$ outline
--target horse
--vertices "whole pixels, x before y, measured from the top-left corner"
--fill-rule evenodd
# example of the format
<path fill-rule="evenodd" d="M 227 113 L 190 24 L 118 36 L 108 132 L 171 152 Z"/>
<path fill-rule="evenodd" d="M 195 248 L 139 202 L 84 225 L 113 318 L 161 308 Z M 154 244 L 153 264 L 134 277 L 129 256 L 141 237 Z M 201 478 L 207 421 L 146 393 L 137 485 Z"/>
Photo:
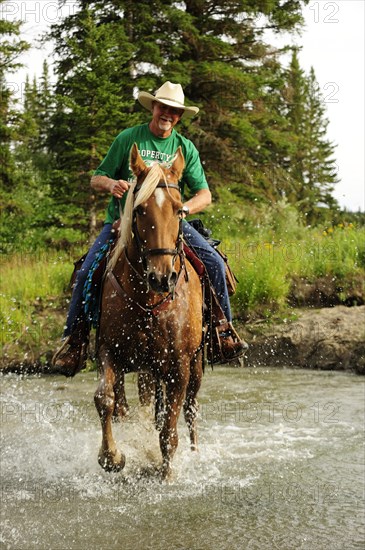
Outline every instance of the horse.
<path fill-rule="evenodd" d="M 130 166 L 136 178 L 128 192 L 119 236 L 114 251 L 108 264 L 102 290 L 99 326 L 97 337 L 97 358 L 99 373 L 99 382 L 94 398 L 102 429 L 102 441 L 98 459 L 100 465 L 107 471 L 121 471 L 125 465 L 125 455 L 117 448 L 112 431 L 112 418 L 125 416 L 128 407 L 124 391 L 124 375 L 129 372 L 146 373 L 142 375 L 164 388 L 164 409 L 159 441 L 162 458 L 161 474 L 163 478 L 170 478 L 172 471 L 171 463 L 178 445 L 177 424 L 182 407 L 189 432 L 191 450 L 197 451 L 197 394 L 201 385 L 203 369 L 202 336 L 203 332 L 203 300 L 200 278 L 183 253 L 182 219 L 183 215 L 179 183 L 185 163 L 181 147 L 177 149 L 171 168 L 157 163 L 147 168 L 135 143 L 130 153 Z M 139 383 L 139 397 L 142 404 L 148 401 L 146 385 Z"/>

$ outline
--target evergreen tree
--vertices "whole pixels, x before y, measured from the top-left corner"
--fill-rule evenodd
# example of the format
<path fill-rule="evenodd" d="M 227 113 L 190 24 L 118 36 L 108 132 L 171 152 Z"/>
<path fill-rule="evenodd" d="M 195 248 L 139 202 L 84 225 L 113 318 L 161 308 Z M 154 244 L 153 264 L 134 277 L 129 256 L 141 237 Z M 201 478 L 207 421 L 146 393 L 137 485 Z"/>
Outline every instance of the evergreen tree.
<path fill-rule="evenodd" d="M 318 207 L 325 206 L 333 209 L 339 206 L 333 196 L 334 185 L 339 181 L 337 175 L 337 168 L 334 155 L 336 146 L 327 139 L 327 132 L 329 121 L 326 117 L 326 112 L 324 99 L 317 81 L 313 67 L 312 67 L 306 82 L 306 88 L 305 131 L 304 136 L 305 146 L 307 153 L 304 166 L 304 177 L 306 186 L 308 190 L 309 202 L 310 207 L 308 213 L 310 220 L 314 220 Z"/>
<path fill-rule="evenodd" d="M 35 170 L 40 170 L 43 174 L 51 167 L 52 159 L 47 146 L 48 136 L 51 129 L 51 118 L 53 111 L 53 96 L 49 80 L 49 70 L 46 60 L 43 65 L 43 70 L 39 83 L 35 76 L 31 84 L 28 74 L 27 75 L 24 88 L 22 111 L 17 127 L 16 136 L 16 154 L 19 163 L 28 161 L 33 165 Z"/>
<path fill-rule="evenodd" d="M 131 60 L 133 56 L 134 46 L 128 39 L 124 26 L 119 24 L 118 17 L 109 13 L 104 3 L 82 1 L 80 11 L 68 17 L 58 25 L 53 26 L 50 37 L 55 41 L 57 83 L 55 89 L 55 112 L 52 118 L 52 126 L 49 136 L 48 145 L 55 156 L 57 169 L 54 190 L 55 196 L 62 206 L 65 202 L 65 196 L 73 206 L 71 211 L 68 204 L 61 217 L 63 223 L 69 223 L 73 219 L 75 225 L 89 223 L 90 231 L 95 232 L 97 203 L 89 184 L 91 174 L 105 154 L 113 139 L 117 133 L 132 123 L 138 121 L 138 116 L 133 116 L 133 87 L 130 80 Z"/>
<path fill-rule="evenodd" d="M 294 51 L 289 69 L 286 96 L 288 103 L 288 118 L 290 122 L 293 139 L 293 146 L 289 159 L 288 169 L 290 176 L 290 184 L 287 195 L 290 202 L 296 203 L 301 211 L 306 215 L 309 223 L 314 222 L 321 207 L 337 208 L 337 204 L 332 194 L 337 179 L 334 155 L 335 147 L 326 137 L 329 122 L 325 116 L 325 108 L 323 98 L 312 67 L 308 77 L 300 67 L 296 50 Z"/>
<path fill-rule="evenodd" d="M 183 4 L 171 3 L 165 23 L 158 21 L 159 35 L 158 46 L 162 55 L 161 76 L 182 83 L 190 101 L 201 107 L 200 117 L 185 128 L 185 133 L 194 140 L 203 159 L 212 189 L 218 192 L 223 183 L 232 187 L 243 198 L 259 198 L 272 201 L 281 196 L 280 181 L 287 177 L 282 165 L 282 158 L 286 156 L 291 143 L 282 106 L 283 100 L 279 91 L 284 82 L 280 62 L 280 53 L 263 41 L 264 32 L 270 27 L 276 31 L 291 30 L 301 23 L 301 2 L 285 2 L 282 10 L 277 10 L 277 2 L 269 1 L 254 2 L 247 0 L 240 1 L 232 0 L 228 1 L 190 0 Z"/>
<path fill-rule="evenodd" d="M 0 184 L 3 189 L 10 191 L 14 183 L 14 161 L 10 147 L 13 135 L 13 126 L 16 119 L 16 113 L 13 108 L 14 97 L 6 81 L 7 75 L 12 73 L 21 66 L 18 60 L 20 55 L 29 48 L 29 44 L 20 38 L 20 32 L 21 22 L 9 21 L 6 17 L 0 20 Z M 2 13 L 6 15 L 6 0 L 0 0 L 0 9 Z"/>
<path fill-rule="evenodd" d="M 283 93 L 287 108 L 287 115 L 292 141 L 292 146 L 287 161 L 287 168 L 289 176 L 288 180 L 288 184 L 284 190 L 284 193 L 289 202 L 301 204 L 305 198 L 304 171 L 304 165 L 303 167 L 305 153 L 303 147 L 303 132 L 305 109 L 305 97 L 306 77 L 304 72 L 300 67 L 297 48 L 294 48 L 287 75 L 287 81 Z"/>
<path fill-rule="evenodd" d="M 22 109 L 18 108 L 15 121 L 12 128 L 12 139 L 11 146 L 13 166 L 13 181 L 8 193 L 4 195 L 7 201 L 7 206 L 4 210 L 2 233 L 3 239 L 8 248 L 17 242 L 29 248 L 34 248 L 47 241 L 48 237 L 47 233 L 52 221 L 49 215 L 52 210 L 52 201 L 50 197 L 50 187 L 51 159 L 43 144 L 42 132 L 46 130 L 43 126 L 44 112 L 42 94 L 42 86 L 38 86 L 36 78 L 31 81 L 27 75 L 24 88 Z"/>
<path fill-rule="evenodd" d="M 264 42 L 265 30 L 270 29 L 277 33 L 295 31 L 302 22 L 301 6 L 308 0 L 289 0 L 279 4 L 274 0 L 228 0 L 224 1 L 192 0 L 181 3 L 164 0 L 143 1 L 136 3 L 131 0 L 113 0 L 101 1 L 79 0 L 80 11 L 53 26 L 51 36 L 56 45 L 56 106 L 48 143 L 56 158 L 57 182 L 54 188 L 61 207 L 67 195 L 74 208 L 61 216 L 63 224 L 71 218 L 88 220 L 91 229 L 95 229 L 97 205 L 96 198 L 89 189 L 89 177 L 119 130 L 149 118 L 132 97 L 137 89 L 153 91 L 166 79 L 181 83 L 185 89 L 187 101 L 201 106 L 200 116 L 192 121 L 182 120 L 184 134 L 193 139 L 199 150 L 213 191 L 219 195 L 221 187 L 229 187 L 244 200 L 276 201 L 285 195 L 290 202 L 304 206 L 317 200 L 330 201 L 330 184 L 325 193 L 318 193 L 326 185 L 321 179 L 314 183 L 314 158 L 310 170 L 307 152 L 312 139 L 305 121 L 309 108 L 303 101 L 310 96 L 305 88 L 306 78 L 301 70 L 295 53 L 288 73 L 281 67 L 281 52 Z M 312 156 L 318 150 L 313 146 L 311 150 Z M 320 125 L 324 116 L 318 113 Z M 322 154 L 325 149 L 322 135 Z"/>
<path fill-rule="evenodd" d="M 24 86 L 22 112 L 17 126 L 16 137 L 17 144 L 16 151 L 19 162 L 31 161 L 39 151 L 39 134 L 40 130 L 39 125 L 39 101 L 38 86 L 36 77 L 34 77 L 31 83 L 29 76 L 27 74 Z"/>
<path fill-rule="evenodd" d="M 38 91 L 38 111 L 39 133 L 39 147 L 45 154 L 49 153 L 47 144 L 51 129 L 51 120 L 54 109 L 54 97 L 49 74 L 49 67 L 46 59 L 43 64 L 43 68 Z"/>

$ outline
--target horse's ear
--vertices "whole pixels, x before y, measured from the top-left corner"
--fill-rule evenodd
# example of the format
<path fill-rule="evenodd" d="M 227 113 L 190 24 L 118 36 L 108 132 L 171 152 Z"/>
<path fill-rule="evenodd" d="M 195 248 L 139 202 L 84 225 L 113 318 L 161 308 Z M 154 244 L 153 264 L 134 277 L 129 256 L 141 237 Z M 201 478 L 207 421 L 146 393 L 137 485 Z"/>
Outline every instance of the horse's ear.
<path fill-rule="evenodd" d="M 139 152 L 139 151 L 138 147 L 136 143 L 134 143 L 131 149 L 130 158 L 130 162 L 131 168 L 134 174 L 134 175 L 138 177 L 146 168 L 146 166 Z"/>
<path fill-rule="evenodd" d="M 179 181 L 180 179 L 185 166 L 185 162 L 181 146 L 177 149 L 175 156 L 175 159 L 172 165 L 172 170 L 177 174 L 178 178 Z"/>

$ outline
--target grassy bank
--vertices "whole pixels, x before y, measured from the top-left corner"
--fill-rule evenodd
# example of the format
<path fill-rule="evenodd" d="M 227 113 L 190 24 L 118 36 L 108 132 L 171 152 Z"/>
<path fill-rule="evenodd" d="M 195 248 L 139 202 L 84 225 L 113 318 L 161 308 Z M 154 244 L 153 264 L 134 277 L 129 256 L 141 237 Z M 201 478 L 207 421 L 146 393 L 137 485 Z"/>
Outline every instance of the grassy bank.
<path fill-rule="evenodd" d="M 310 305 L 325 306 L 343 303 L 350 305 L 363 302 L 365 294 L 364 284 L 365 266 L 365 229 L 342 225 L 325 229 L 305 228 L 301 234 L 289 239 L 273 234 L 264 234 L 255 239 L 222 240 L 221 246 L 231 260 L 232 265 L 239 281 L 238 291 L 231 301 L 237 317 L 249 318 L 258 314 L 269 317 L 277 311 L 284 310 L 290 305 Z"/>
<path fill-rule="evenodd" d="M 73 267 L 73 254 L 56 251 L 38 251 L 36 253 L 18 254 L 2 257 L 0 291 L 1 347 L 1 363 L 5 363 L 12 359 L 21 357 L 30 362 L 36 360 L 41 356 L 46 360 L 46 354 L 52 349 L 62 333 L 67 307 L 68 284 Z"/>
<path fill-rule="evenodd" d="M 365 250 L 365 228 L 346 223 L 318 228 L 303 227 L 292 210 L 272 216 L 272 220 L 249 217 L 240 211 L 242 218 L 238 221 L 231 217 L 226 224 L 224 215 L 213 217 L 209 212 L 203 221 L 214 229 L 214 236 L 219 235 L 222 240 L 220 247 L 228 256 L 239 281 L 237 292 L 231 301 L 235 317 L 247 320 L 262 317 L 269 319 L 274 315 L 290 316 L 290 304 L 306 305 L 306 298 L 302 296 L 303 289 L 319 283 L 328 285 L 337 296 L 338 303 L 345 303 L 352 296 L 353 302 L 364 300 Z M 1 320 L 1 363 L 5 364 L 14 359 L 24 359 L 31 362 L 41 357 L 42 362 L 48 360 L 50 351 L 56 347 L 62 332 L 70 293 L 68 284 L 74 260 L 80 255 L 79 251 L 62 252 L 49 250 L 32 254 L 14 254 L 2 258 L 2 272 L 0 292 Z"/>
<path fill-rule="evenodd" d="M 365 227 L 343 220 L 339 223 L 313 227 L 308 226 L 295 208 L 284 201 L 267 208 L 248 206 L 232 199 L 232 194 L 226 189 L 218 207 L 204 214 L 204 224 L 212 229 L 212 236 L 222 239 L 220 247 L 228 256 L 239 282 L 236 295 L 231 299 L 235 316 L 244 319 L 250 319 L 259 316 L 270 317 L 280 311 L 285 315 L 289 305 L 307 305 L 326 306 L 341 303 L 350 304 L 363 303 L 365 295 L 364 283 L 365 267 Z"/>

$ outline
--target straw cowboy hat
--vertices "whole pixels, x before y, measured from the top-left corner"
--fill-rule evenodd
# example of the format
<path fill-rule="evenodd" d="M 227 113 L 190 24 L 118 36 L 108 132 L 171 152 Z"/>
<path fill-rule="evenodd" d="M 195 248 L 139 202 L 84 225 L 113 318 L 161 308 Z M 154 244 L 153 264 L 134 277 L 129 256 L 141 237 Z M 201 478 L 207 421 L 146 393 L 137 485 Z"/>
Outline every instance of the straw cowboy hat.
<path fill-rule="evenodd" d="M 153 95 L 147 92 L 140 92 L 138 96 L 138 100 L 143 107 L 152 112 L 152 102 L 157 101 L 166 105 L 184 110 L 183 116 L 190 117 L 194 116 L 199 112 L 199 108 L 194 106 L 184 106 L 184 93 L 181 84 L 174 84 L 167 80 Z"/>

